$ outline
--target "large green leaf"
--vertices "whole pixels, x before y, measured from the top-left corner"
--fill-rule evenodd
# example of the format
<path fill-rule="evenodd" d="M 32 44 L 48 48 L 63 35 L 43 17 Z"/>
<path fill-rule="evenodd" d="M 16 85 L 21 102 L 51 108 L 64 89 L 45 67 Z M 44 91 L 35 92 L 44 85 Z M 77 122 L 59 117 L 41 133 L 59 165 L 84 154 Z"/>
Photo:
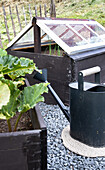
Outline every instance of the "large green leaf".
<path fill-rule="evenodd" d="M 35 63 L 33 62 L 34 61 L 26 58 L 21 58 L 19 59 L 14 63 L 12 64 L 12 68 L 10 74 L 9 72 L 9 76 L 13 79 L 14 79 L 21 76 L 25 76 L 25 74 L 30 74 L 34 71 L 35 67 Z"/>
<path fill-rule="evenodd" d="M 1 109 L 3 105 L 7 105 L 8 101 L 9 103 L 10 95 L 10 90 L 7 84 L 2 82 L 1 80 L 0 82 L 0 109 Z"/>
<path fill-rule="evenodd" d="M 7 84 L 8 86 L 7 90 L 3 92 L 5 93 L 4 95 L 5 97 L 4 101 L 5 99 L 7 102 L 7 104 L 6 106 L 4 102 L 4 105 L 2 101 L 2 108 L 0 110 L 0 119 L 9 119 L 15 115 L 16 113 L 19 102 L 18 101 L 18 97 L 20 93 L 20 91 L 14 84 L 11 80 L 7 80 L 3 78 L 0 78 L 0 80 L 4 85 L 5 83 L 5 88 Z M 10 93 L 9 100 L 8 102 L 6 98 L 6 91 L 7 93 L 9 87 Z"/>
<path fill-rule="evenodd" d="M 49 84 L 43 83 L 37 84 L 30 87 L 25 87 L 23 91 L 21 91 L 16 87 L 19 87 L 23 82 L 23 78 L 21 77 L 26 75 L 24 74 L 30 74 L 35 70 L 40 72 L 35 65 L 35 64 L 32 59 L 31 61 L 30 59 L 21 57 L 21 58 L 10 56 L 12 55 L 6 55 L 8 54 L 4 52 L 6 51 L 2 51 L 2 55 L 0 57 L 0 97 L 1 95 L 0 102 L 0 119 L 9 119 L 13 117 L 16 113 L 16 111 L 22 112 L 22 113 L 32 108 L 40 101 L 44 101 L 44 97 L 42 96 L 41 96 L 44 92 L 48 92 L 48 90 L 47 85 Z M 4 76 L 5 74 L 10 76 L 10 77 L 12 80 L 5 79 Z"/>
<path fill-rule="evenodd" d="M 32 86 L 26 87 L 24 89 L 21 93 L 20 98 L 20 106 L 18 107 L 18 111 L 20 112 L 24 112 L 30 109 L 31 108 L 33 108 L 38 102 L 43 101 L 44 101 L 44 97 L 40 95 L 44 94 L 42 93 L 46 93 L 48 92 L 48 88 L 47 87 L 48 83 L 39 83 L 41 84 L 36 84 Z"/>
<path fill-rule="evenodd" d="M 17 79 L 16 78 L 21 76 L 25 76 L 26 73 L 31 74 L 36 67 L 35 68 L 35 64 L 32 59 L 31 61 L 30 59 L 21 57 L 21 58 L 10 56 L 12 55 L 7 55 L 9 56 L 4 56 L 0 57 L 0 70 L 4 75 L 7 74 L 13 79 Z"/>
<path fill-rule="evenodd" d="M 0 71 L 5 73 L 5 71 L 7 68 L 11 69 L 11 66 L 13 62 L 16 62 L 14 61 L 18 58 L 16 57 L 14 57 L 10 55 L 2 55 L 4 56 L 0 55 Z"/>
<path fill-rule="evenodd" d="M 7 54 L 7 53 L 4 49 L 0 48 L 0 56 L 6 56 Z"/>

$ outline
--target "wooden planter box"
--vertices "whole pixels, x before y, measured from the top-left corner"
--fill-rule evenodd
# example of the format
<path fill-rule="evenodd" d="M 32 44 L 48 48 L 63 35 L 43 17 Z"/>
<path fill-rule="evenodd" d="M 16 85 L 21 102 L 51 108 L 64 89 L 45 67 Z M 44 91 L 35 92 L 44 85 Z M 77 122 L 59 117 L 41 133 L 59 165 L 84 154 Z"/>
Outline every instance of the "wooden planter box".
<path fill-rule="evenodd" d="M 25 131 L 6 133 L 0 133 L 0 170 L 46 170 L 47 168 L 47 130 L 40 112 L 38 105 L 35 108 L 30 110 L 30 115 L 31 117 L 34 130 Z"/>
<path fill-rule="evenodd" d="M 68 105 L 69 103 L 69 83 L 77 80 L 78 76 L 78 72 L 81 70 L 96 66 L 100 66 L 102 70 L 101 71 L 101 82 L 105 82 L 105 48 L 101 48 L 99 49 L 95 49 L 91 51 L 84 52 L 73 55 L 67 56 L 69 55 L 61 56 L 47 55 L 32 52 L 22 51 L 12 51 L 11 49 L 7 49 L 7 52 L 15 56 L 22 57 L 27 57 L 31 59 L 36 63 L 39 68 L 44 69 L 42 68 L 47 68 L 48 72 L 48 80 L 63 102 Z M 54 104 L 56 103 L 50 93 L 49 93 L 45 95 L 46 101 L 45 99 L 46 103 L 50 104 Z M 37 82 L 37 81 L 33 79 L 33 76 L 28 76 L 29 81 L 31 85 Z M 94 82 L 93 77 L 94 76 L 92 76 L 86 77 L 85 81 L 90 81 Z"/>

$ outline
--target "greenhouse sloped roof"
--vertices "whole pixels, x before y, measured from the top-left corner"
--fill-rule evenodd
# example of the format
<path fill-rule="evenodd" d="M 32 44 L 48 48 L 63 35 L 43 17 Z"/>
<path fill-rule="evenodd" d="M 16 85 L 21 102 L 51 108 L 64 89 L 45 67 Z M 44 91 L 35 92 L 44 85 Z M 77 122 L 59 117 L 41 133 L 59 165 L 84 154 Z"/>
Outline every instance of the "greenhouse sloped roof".
<path fill-rule="evenodd" d="M 52 42 L 50 41 L 57 43 L 68 55 L 72 54 L 72 55 L 77 53 L 80 52 L 92 50 L 98 48 L 104 47 L 105 45 L 105 28 L 100 24 L 96 21 L 92 20 L 81 19 L 77 19 L 57 18 L 43 18 L 37 17 L 36 20 L 36 24 L 40 27 L 41 31 L 41 41 L 42 45 L 44 42 Z M 34 40 L 33 29 L 32 31 L 33 26 L 32 21 L 8 44 L 8 47 L 10 47 L 15 44 L 17 47 L 18 45 L 23 43 L 23 46 L 27 44 L 33 45 L 34 44 Z"/>

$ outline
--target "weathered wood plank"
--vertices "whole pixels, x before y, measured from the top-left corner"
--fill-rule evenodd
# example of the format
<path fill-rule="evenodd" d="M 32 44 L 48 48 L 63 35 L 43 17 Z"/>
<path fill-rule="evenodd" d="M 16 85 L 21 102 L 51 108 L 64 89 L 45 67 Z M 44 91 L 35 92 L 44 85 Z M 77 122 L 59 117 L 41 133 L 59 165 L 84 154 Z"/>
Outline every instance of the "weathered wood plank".
<path fill-rule="evenodd" d="M 26 26 L 27 24 L 26 13 L 25 12 L 24 5 L 23 7 L 23 12 L 25 23 Z"/>
<path fill-rule="evenodd" d="M 9 43 L 10 41 L 10 36 L 8 27 L 7 22 L 6 14 L 4 5 L 2 5 L 3 12 L 4 16 L 4 21 L 6 29 L 7 36 L 8 38 Z"/>
<path fill-rule="evenodd" d="M 55 5 L 54 0 L 51 0 L 50 9 L 50 17 L 56 17 Z"/>
<path fill-rule="evenodd" d="M 32 19 L 32 16 L 31 7 L 29 3 L 29 9 L 30 19 Z"/>
<path fill-rule="evenodd" d="M 15 25 L 13 19 L 12 12 L 10 4 L 9 7 L 10 14 L 12 25 L 14 36 L 15 37 L 16 36 Z"/>
<path fill-rule="evenodd" d="M 46 4 L 44 4 L 44 14 L 46 18 L 47 16 Z"/>
<path fill-rule="evenodd" d="M 3 48 L 1 36 L 1 32 L 0 35 L 0 47 Z"/>
<path fill-rule="evenodd" d="M 16 10 L 18 21 L 20 29 L 21 32 L 22 28 L 19 15 L 18 8 L 16 4 Z"/>
<path fill-rule="evenodd" d="M 40 29 L 36 24 L 36 20 L 33 21 L 34 27 L 34 52 L 37 53 L 41 53 L 41 44 L 40 33 Z"/>
<path fill-rule="evenodd" d="M 105 83 L 105 56 L 104 52 L 101 54 L 96 54 L 92 56 L 89 58 L 89 57 L 82 60 L 76 62 L 77 66 L 76 64 L 76 70 L 75 68 L 76 72 L 76 79 L 77 77 L 77 73 L 81 70 L 82 70 L 93 67 L 98 66 L 100 66 L 101 70 L 100 82 L 103 83 Z M 90 82 L 94 82 L 94 75 L 89 76 L 85 77 L 84 76 L 84 80 Z"/>
<path fill-rule="evenodd" d="M 41 18 L 42 16 L 42 9 L 41 5 L 39 5 L 40 15 Z"/>
<path fill-rule="evenodd" d="M 37 18 L 37 6 L 35 4 L 35 15 Z"/>

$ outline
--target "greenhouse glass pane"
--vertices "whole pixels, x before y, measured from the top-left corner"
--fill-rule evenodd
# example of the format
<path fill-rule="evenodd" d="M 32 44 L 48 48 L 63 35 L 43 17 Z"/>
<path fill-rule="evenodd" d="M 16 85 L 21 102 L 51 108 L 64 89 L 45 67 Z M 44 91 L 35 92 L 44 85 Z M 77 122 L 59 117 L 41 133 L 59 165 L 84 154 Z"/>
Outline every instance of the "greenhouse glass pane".
<path fill-rule="evenodd" d="M 42 29 L 41 31 L 41 42 L 42 44 L 47 42 L 51 42 L 53 40 L 48 36 L 50 35 L 47 35 Z"/>
<path fill-rule="evenodd" d="M 30 44 L 34 43 L 34 37 L 33 32 L 33 28 L 31 29 L 19 40 L 18 41 L 16 44 L 16 45 L 21 44 Z"/>
<path fill-rule="evenodd" d="M 65 24 L 46 24 L 47 27 L 49 27 L 49 29 L 53 31 L 58 37 L 70 47 L 73 47 L 78 45 L 78 42 L 79 44 L 82 40 L 83 39 L 79 36 Z"/>
<path fill-rule="evenodd" d="M 81 36 L 88 40 L 91 38 L 89 37 L 97 36 L 93 33 L 82 24 L 77 24 L 79 25 L 74 24 L 70 24 L 70 26 L 76 30 Z"/>
<path fill-rule="evenodd" d="M 99 35 L 104 35 L 105 34 L 105 30 L 102 29 L 102 28 L 95 24 L 87 24 L 88 28 L 89 27 Z"/>
<path fill-rule="evenodd" d="M 77 24 L 79 25 L 74 24 L 70 24 L 70 26 L 74 29 L 83 37 L 89 42 L 87 43 L 93 43 L 100 42 L 104 41 L 96 34 L 94 34 L 96 33 L 90 30 L 92 29 L 90 29 L 84 25 L 82 24 Z M 82 45 L 86 42 L 84 40 L 77 45 Z"/>

